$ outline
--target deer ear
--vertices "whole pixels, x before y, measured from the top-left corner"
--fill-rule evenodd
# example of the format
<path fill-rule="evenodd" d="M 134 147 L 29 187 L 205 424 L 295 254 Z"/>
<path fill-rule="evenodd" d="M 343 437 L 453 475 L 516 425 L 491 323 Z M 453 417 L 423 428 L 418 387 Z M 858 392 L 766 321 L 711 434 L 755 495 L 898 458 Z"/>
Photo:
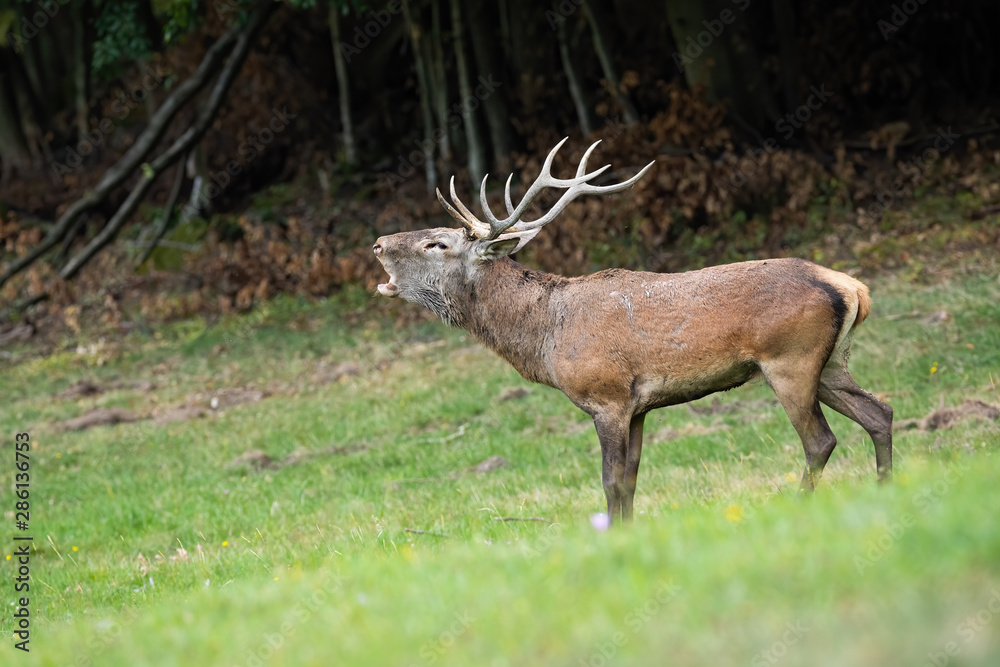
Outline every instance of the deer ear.
<path fill-rule="evenodd" d="M 487 241 L 480 241 L 476 250 L 477 254 L 481 259 L 490 260 L 510 255 L 522 243 L 520 238 L 515 237 L 513 238 L 503 238 Z"/>
<path fill-rule="evenodd" d="M 520 250 L 537 235 L 541 228 L 537 228 L 517 233 L 517 236 L 502 238 L 492 241 L 481 241 L 476 251 L 481 259 L 493 259 L 512 254 Z"/>

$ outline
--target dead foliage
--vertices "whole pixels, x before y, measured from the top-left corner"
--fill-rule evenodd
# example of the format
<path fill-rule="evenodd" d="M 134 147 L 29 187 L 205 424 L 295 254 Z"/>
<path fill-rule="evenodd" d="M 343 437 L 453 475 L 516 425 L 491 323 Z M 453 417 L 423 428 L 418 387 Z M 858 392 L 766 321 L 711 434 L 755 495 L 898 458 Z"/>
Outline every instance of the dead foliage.
<path fill-rule="evenodd" d="M 8 346 L 14 343 L 23 342 L 28 340 L 35 334 L 35 327 L 31 324 L 16 325 L 1 333 L 0 334 L 0 347 Z"/>

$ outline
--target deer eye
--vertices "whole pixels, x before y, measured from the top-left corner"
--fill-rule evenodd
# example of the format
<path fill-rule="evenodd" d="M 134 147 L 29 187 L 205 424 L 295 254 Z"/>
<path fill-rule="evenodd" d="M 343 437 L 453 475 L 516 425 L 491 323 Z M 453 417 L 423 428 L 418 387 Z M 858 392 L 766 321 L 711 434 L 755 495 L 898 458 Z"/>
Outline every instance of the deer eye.
<path fill-rule="evenodd" d="M 441 242 L 428 242 L 425 246 L 425 250 L 435 249 L 446 250 L 449 248 L 445 243 Z"/>

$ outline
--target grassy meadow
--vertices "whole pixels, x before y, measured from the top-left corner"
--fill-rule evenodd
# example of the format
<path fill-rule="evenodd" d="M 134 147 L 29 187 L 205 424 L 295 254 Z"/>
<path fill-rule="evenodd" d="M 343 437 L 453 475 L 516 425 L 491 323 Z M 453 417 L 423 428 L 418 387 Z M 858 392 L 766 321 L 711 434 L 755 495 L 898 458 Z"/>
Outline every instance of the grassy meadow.
<path fill-rule="evenodd" d="M 436 323 L 395 324 L 411 307 L 355 291 L 322 303 L 280 297 L 247 316 L 164 325 L 117 340 L 88 340 L 41 358 L 24 348 L 2 363 L 0 410 L 5 555 L 13 550 L 14 432 L 31 434 L 31 653 L 13 650 L 11 611 L 0 616 L 3 665 L 511 665 L 837 665 L 1000 665 L 1000 421 L 975 414 L 975 402 L 1000 405 L 1000 282 L 995 267 L 955 273 L 924 285 L 889 276 L 870 280 L 875 310 L 856 336 L 851 366 L 858 383 L 893 404 L 897 421 L 920 419 L 940 408 L 969 408 L 935 431 L 920 423 L 895 431 L 895 483 L 877 489 L 873 448 L 860 427 L 826 410 L 839 443 L 816 494 L 805 498 L 796 493 L 804 457 L 792 427 L 766 386 L 750 386 L 649 415 L 633 524 L 624 530 L 596 531 L 589 518 L 604 508 L 597 437 L 587 417 L 555 390 L 529 384 L 463 333 Z M 127 411 L 139 421 L 70 431 L 61 424 L 99 409 Z M 4 609 L 12 610 L 15 562 L 0 557 Z M 507 464 L 485 473 L 474 467 L 499 455 Z"/>

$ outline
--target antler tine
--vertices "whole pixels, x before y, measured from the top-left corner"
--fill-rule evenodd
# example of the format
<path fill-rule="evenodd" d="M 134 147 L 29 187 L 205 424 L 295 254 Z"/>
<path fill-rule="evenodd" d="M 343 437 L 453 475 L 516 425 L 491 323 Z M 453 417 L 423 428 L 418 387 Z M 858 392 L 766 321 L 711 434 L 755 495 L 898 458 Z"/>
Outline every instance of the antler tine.
<path fill-rule="evenodd" d="M 455 178 L 453 175 L 450 182 L 450 190 L 452 199 L 455 205 L 454 207 L 444 198 L 439 189 L 437 189 L 437 195 L 439 200 L 445 208 L 447 212 L 473 234 L 481 237 L 488 234 L 490 229 L 487 225 L 480 220 L 461 202 L 457 195 L 455 185 Z"/>
<path fill-rule="evenodd" d="M 456 221 L 460 222 L 463 226 L 472 231 L 472 229 L 469 223 L 445 198 L 439 188 L 436 188 L 436 192 L 438 200 L 445 209 Z"/>
<path fill-rule="evenodd" d="M 586 150 L 579 164 L 576 174 L 577 180 L 585 175 L 587 163 L 591 154 L 602 140 L 598 139 Z M 595 175 L 600 172 L 595 172 Z"/>
<path fill-rule="evenodd" d="M 523 232 L 539 228 L 549 223 L 556 217 L 574 200 L 581 195 L 596 194 L 600 195 L 617 193 L 627 189 L 635 184 L 656 162 L 652 161 L 631 178 L 621 183 L 604 186 L 594 186 L 585 181 L 575 184 L 567 189 L 558 202 L 544 215 L 536 220 L 523 223 L 517 227 L 517 231 Z M 588 180 L 608 169 L 610 165 L 606 166 L 587 175 Z"/>
<path fill-rule="evenodd" d="M 455 206 L 471 224 L 484 225 L 461 201 L 457 194 L 455 186 L 455 178 L 453 175 L 450 180 L 450 192 L 452 200 Z"/>
<path fill-rule="evenodd" d="M 513 176 L 513 173 L 511 173 L 508 178 L 505 187 L 505 202 L 507 210 L 508 215 L 512 215 L 514 212 L 514 208 L 512 203 L 511 194 L 511 184 Z"/>

